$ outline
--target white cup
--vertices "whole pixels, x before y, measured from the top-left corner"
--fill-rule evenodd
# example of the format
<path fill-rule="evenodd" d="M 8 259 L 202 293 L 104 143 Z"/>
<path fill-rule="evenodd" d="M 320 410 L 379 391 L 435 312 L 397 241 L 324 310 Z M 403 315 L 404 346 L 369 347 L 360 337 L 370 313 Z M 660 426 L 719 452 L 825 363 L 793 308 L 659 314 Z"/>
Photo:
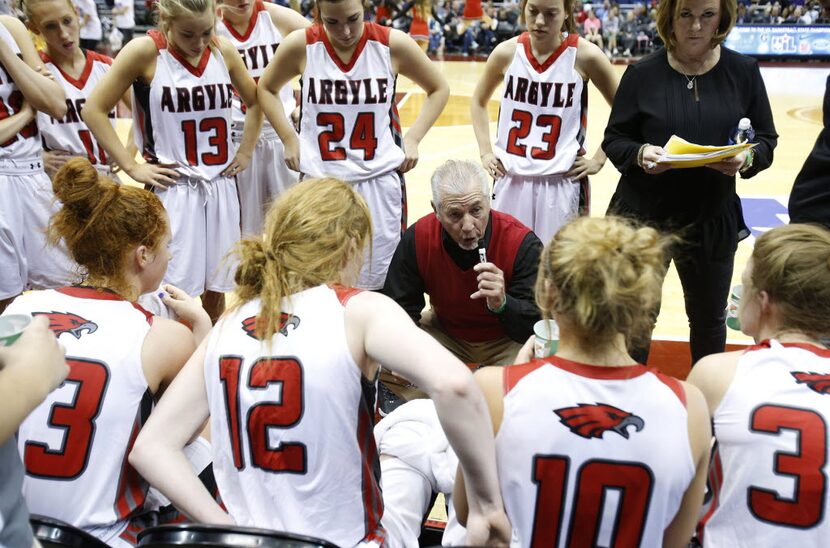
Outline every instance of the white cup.
<path fill-rule="evenodd" d="M 548 320 L 539 320 L 534 326 L 534 333 L 535 337 L 534 348 L 534 356 L 537 358 L 544 358 L 555 354 L 558 348 L 559 338 L 559 328 L 554 319 Z"/>

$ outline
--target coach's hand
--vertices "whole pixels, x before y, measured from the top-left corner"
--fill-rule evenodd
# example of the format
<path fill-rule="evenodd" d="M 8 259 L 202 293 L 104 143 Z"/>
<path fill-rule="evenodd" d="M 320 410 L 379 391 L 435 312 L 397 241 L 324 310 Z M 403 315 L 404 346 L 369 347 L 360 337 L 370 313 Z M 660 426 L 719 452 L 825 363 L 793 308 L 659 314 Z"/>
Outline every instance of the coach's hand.
<path fill-rule="evenodd" d="M 141 163 L 126 171 L 131 178 L 140 184 L 144 184 L 163 189 L 175 185 L 180 174 L 175 170 L 176 164 L 161 164 Z"/>
<path fill-rule="evenodd" d="M 250 154 L 239 151 L 223 172 L 222 175 L 226 177 L 233 177 L 239 174 L 240 172 L 245 170 L 250 164 L 251 160 L 251 156 Z"/>
<path fill-rule="evenodd" d="M 412 139 L 407 136 L 403 138 L 402 146 L 405 156 L 404 160 L 400 165 L 397 171 L 402 174 L 408 172 L 418 164 L 419 154 L 418 148 L 419 142 Z"/>
<path fill-rule="evenodd" d="M 477 278 L 478 284 L 478 290 L 470 296 L 471 299 L 486 298 L 488 309 L 492 311 L 501 311 L 506 301 L 504 274 L 497 266 L 490 262 L 475 264 L 474 269 L 478 274 Z"/>

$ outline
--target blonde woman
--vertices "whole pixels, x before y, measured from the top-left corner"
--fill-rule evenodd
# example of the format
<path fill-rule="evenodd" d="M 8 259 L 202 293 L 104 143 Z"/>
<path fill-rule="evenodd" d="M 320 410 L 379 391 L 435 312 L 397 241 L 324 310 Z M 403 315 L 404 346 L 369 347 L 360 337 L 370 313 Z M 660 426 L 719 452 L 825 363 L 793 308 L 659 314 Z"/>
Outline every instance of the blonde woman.
<path fill-rule="evenodd" d="M 216 6 L 213 0 L 162 0 L 157 3 L 159 11 L 159 29 L 133 40 L 122 49 L 111 68 L 91 94 L 82 113 L 87 125 L 115 162 L 136 181 L 150 186 L 162 201 L 170 217 L 173 258 L 164 280 L 193 295 L 201 295 L 204 307 L 215 321 L 224 309 L 224 293 L 232 288 L 233 265 L 223 260 L 240 237 L 240 215 L 235 176 L 248 166 L 258 137 L 262 119 L 257 103 L 256 86 L 236 49 L 226 40 L 214 36 Z M 134 93 L 133 115 L 135 140 L 147 163 L 138 163 L 121 143 L 108 119 L 108 114 L 130 86 Z M 237 150 L 231 139 L 233 99 L 234 89 L 248 107 L 243 136 Z"/>
<path fill-rule="evenodd" d="M 499 479 L 507 513 L 522 546 L 588 546 L 605 537 L 610 545 L 686 547 L 689 542 L 704 492 L 711 433 L 705 401 L 697 388 L 636 363 L 628 354 L 627 345 L 648 335 L 650 325 L 647 311 L 660 297 L 666 241 L 652 228 L 636 228 L 615 218 L 581 218 L 563 227 L 547 246 L 540 261 L 535 298 L 545 317 L 555 317 L 561 334 L 557 354 L 520 365 L 482 368 L 476 375 L 488 401 L 496 439 Z M 457 481 L 454 492 L 460 522 L 464 520 L 464 481 Z M 519 358 L 529 359 L 534 337 L 530 338 Z"/>
<path fill-rule="evenodd" d="M 471 510 L 468 539 L 474 544 L 507 543 L 510 534 L 496 483 L 493 444 L 483 399 L 466 367 L 416 326 L 394 302 L 378 293 L 353 289 L 371 233 L 368 206 L 352 188 L 337 179 L 306 179 L 288 190 L 269 211 L 264 236 L 243 240 L 240 246 L 241 261 L 236 278 L 241 305 L 224 316 L 170 388 L 140 435 L 130 460 L 144 476 L 195 521 L 253 526 L 315 536 L 344 547 L 364 542 L 386 543 L 377 451 L 372 432 L 378 362 L 416 383 L 430 395 L 470 484 Z M 181 449 L 210 415 L 214 471 L 226 511 L 215 502 L 189 468 Z"/>
<path fill-rule="evenodd" d="M 775 228 L 759 236 L 742 276 L 743 288 L 739 311 L 741 330 L 754 338 L 757 344 L 747 350 L 710 355 L 696 364 L 688 380 L 702 390 L 712 415 L 716 444 L 712 466 L 713 500 L 702 520 L 698 532 L 704 546 L 738 546 L 773 547 L 786 545 L 822 546 L 830 533 L 825 511 L 830 500 L 827 489 L 828 427 L 830 420 L 830 352 L 822 341 L 830 332 L 830 231 L 820 226 L 797 224 Z"/>

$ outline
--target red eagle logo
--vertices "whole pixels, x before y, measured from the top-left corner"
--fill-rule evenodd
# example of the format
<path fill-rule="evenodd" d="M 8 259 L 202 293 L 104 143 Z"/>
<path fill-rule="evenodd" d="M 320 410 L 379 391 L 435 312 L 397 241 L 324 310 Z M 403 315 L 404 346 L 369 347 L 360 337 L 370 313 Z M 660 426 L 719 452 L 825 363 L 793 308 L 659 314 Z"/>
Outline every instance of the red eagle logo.
<path fill-rule="evenodd" d="M 808 388 L 819 394 L 824 395 L 830 393 L 830 375 L 811 372 L 792 372 L 791 375 L 795 378 L 797 383 L 802 384 L 806 384 Z"/>
<path fill-rule="evenodd" d="M 72 313 L 64 313 L 52 311 L 53 312 L 33 312 L 32 315 L 37 316 L 44 315 L 48 317 L 50 322 L 49 327 L 58 339 L 63 333 L 69 333 L 77 339 L 80 339 L 83 334 L 90 334 L 95 332 L 98 328 L 97 324 L 84 318 Z"/>
<path fill-rule="evenodd" d="M 296 330 L 300 324 L 300 318 L 292 314 L 281 313 L 280 318 L 280 327 L 277 331 L 285 336 L 288 336 L 288 326 L 292 326 L 293 330 Z M 258 340 L 255 333 L 256 329 L 256 316 L 252 316 L 242 320 L 242 327 L 246 334 L 253 338 Z"/>
<path fill-rule="evenodd" d="M 562 408 L 554 411 L 560 418 L 562 423 L 574 433 L 585 438 L 602 438 L 605 432 L 612 431 L 627 439 L 629 438 L 628 426 L 634 426 L 637 432 L 641 431 L 645 425 L 643 419 L 631 413 L 622 410 L 610 405 L 597 403 L 593 404 L 580 403 L 575 407 Z"/>

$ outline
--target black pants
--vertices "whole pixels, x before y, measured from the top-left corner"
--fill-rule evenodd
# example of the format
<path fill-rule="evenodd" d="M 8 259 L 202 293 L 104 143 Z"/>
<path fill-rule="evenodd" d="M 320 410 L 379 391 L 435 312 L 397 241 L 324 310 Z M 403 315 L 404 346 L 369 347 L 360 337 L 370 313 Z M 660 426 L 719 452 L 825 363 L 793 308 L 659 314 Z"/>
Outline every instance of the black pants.
<path fill-rule="evenodd" d="M 87 39 L 80 39 L 80 46 L 84 49 L 88 50 L 95 51 L 100 41 L 101 40 Z"/>
<path fill-rule="evenodd" d="M 726 339 L 725 314 L 734 265 L 735 252 L 715 256 L 701 244 L 677 245 L 670 255 L 678 272 L 683 290 L 685 307 L 690 329 L 690 344 L 693 364 L 707 355 L 724 351 Z M 632 357 L 640 363 L 647 363 L 650 341 L 644 347 L 631 350 Z M 655 323 L 660 308 L 659 304 L 654 314 Z"/>

